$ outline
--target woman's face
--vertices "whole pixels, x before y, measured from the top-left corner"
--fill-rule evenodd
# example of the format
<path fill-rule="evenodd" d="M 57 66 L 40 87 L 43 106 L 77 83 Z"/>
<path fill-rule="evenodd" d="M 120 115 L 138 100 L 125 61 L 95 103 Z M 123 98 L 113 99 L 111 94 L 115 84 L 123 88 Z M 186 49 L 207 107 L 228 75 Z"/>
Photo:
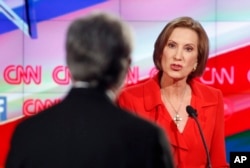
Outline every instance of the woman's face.
<path fill-rule="evenodd" d="M 191 72 L 195 69 L 197 65 L 198 55 L 198 36 L 196 32 L 190 29 L 186 28 L 175 28 L 169 38 L 163 50 L 163 52 L 161 62 L 163 70 L 163 75 L 167 75 L 167 76 L 176 80 L 182 79 L 186 79 Z"/>

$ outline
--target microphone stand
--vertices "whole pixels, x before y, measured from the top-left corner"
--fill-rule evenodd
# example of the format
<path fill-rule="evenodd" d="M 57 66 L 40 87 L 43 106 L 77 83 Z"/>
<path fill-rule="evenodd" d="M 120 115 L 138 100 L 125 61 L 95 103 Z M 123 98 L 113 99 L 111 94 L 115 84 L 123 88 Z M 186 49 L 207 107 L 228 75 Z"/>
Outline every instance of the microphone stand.
<path fill-rule="evenodd" d="M 197 118 L 198 114 L 197 116 L 197 112 L 192 106 L 188 106 L 187 105 L 186 110 L 191 118 L 193 118 L 197 124 L 199 131 L 200 134 L 202 139 L 203 145 L 205 149 L 207 157 L 207 168 L 212 168 L 211 166 L 211 162 L 209 153 L 208 148 L 206 144 L 206 143 L 201 127 L 199 122 Z"/>

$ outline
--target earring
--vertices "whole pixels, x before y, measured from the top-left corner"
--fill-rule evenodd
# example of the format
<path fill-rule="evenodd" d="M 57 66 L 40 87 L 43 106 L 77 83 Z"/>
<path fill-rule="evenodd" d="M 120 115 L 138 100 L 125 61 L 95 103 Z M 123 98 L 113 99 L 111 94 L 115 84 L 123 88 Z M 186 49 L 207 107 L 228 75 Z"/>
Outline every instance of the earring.
<path fill-rule="evenodd" d="M 197 67 L 197 63 L 196 63 L 193 68 L 192 72 L 194 72 L 195 71 Z"/>

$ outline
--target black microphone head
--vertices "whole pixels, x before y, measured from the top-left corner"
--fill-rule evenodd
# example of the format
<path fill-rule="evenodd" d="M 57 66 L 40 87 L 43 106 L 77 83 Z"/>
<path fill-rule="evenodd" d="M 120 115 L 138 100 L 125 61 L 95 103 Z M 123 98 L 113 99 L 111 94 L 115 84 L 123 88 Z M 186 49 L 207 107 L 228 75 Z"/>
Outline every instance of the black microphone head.
<path fill-rule="evenodd" d="M 196 111 L 192 106 L 188 105 L 186 108 L 186 110 L 189 115 L 189 116 L 193 117 L 197 117 L 197 112 Z"/>

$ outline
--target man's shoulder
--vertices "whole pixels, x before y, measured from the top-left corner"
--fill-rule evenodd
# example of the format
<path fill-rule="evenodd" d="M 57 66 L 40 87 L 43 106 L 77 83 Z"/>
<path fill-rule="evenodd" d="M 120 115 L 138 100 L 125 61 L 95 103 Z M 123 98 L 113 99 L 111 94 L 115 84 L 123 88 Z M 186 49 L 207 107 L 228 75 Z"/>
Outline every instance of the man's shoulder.
<path fill-rule="evenodd" d="M 146 120 L 142 118 L 135 115 L 135 114 L 125 110 L 126 109 L 121 109 L 124 116 L 123 115 L 122 119 L 124 122 L 124 127 L 126 127 L 126 129 L 131 129 L 133 133 L 133 131 L 148 132 L 148 133 L 153 132 L 158 132 L 159 127 L 154 123 L 152 121 Z"/>
<path fill-rule="evenodd" d="M 54 122 L 55 119 L 58 114 L 58 110 L 54 109 L 57 108 L 57 105 L 55 105 L 46 109 L 42 110 L 36 114 L 31 116 L 27 117 L 17 125 L 17 130 L 24 133 L 26 132 L 29 133 L 34 133 L 38 131 L 36 130 L 42 129 L 48 126 L 48 128 L 50 124 Z"/>

